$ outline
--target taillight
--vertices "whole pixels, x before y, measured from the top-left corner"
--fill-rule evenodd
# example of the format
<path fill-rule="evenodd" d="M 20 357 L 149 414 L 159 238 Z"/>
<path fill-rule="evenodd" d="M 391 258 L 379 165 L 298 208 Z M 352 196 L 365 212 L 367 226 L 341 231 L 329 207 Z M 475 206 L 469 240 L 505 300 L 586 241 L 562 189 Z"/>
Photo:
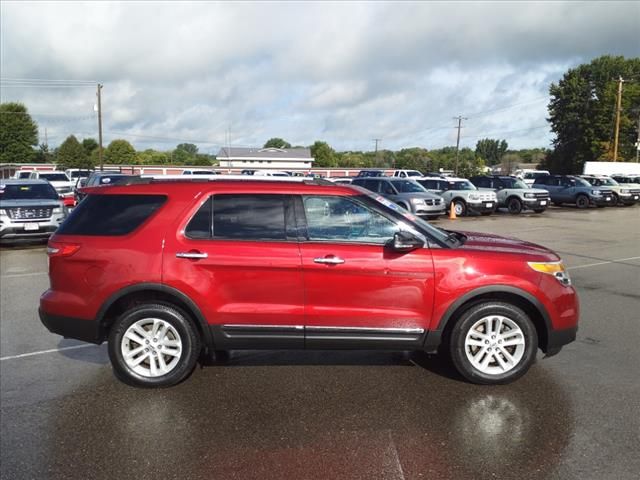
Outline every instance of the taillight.
<path fill-rule="evenodd" d="M 47 254 L 51 257 L 66 257 L 70 256 L 74 254 L 80 249 L 80 245 L 78 244 L 62 242 L 52 242 L 50 241 L 47 246 Z"/>

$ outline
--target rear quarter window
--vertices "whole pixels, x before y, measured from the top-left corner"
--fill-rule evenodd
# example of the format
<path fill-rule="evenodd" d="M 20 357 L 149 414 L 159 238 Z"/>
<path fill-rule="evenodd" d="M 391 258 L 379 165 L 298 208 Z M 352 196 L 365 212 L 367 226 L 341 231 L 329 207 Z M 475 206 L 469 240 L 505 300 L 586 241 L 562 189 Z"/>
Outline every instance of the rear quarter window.
<path fill-rule="evenodd" d="M 167 197 L 163 195 L 146 195 L 125 194 L 121 195 L 89 195 L 78 205 L 64 223 L 60 227 L 56 233 L 65 235 L 118 236 L 126 235 L 134 231 L 156 212 L 164 203 Z"/>

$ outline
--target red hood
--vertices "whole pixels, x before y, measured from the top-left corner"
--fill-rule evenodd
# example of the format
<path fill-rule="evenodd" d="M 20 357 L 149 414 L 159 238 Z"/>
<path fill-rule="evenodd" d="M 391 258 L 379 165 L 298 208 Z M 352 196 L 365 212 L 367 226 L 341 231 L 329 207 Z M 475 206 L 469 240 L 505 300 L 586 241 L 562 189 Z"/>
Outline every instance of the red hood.
<path fill-rule="evenodd" d="M 524 254 L 539 257 L 543 257 L 545 261 L 557 261 L 561 259 L 557 254 L 548 248 L 512 237 L 505 237 L 491 234 L 476 232 L 459 232 L 467 236 L 467 240 L 461 249 L 501 253 L 507 253 Z"/>

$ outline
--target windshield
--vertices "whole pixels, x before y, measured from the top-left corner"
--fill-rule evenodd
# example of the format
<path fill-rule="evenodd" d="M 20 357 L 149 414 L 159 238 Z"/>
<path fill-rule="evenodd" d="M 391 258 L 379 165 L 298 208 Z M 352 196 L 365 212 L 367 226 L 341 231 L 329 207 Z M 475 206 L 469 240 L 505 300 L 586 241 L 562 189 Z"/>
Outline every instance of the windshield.
<path fill-rule="evenodd" d="M 414 181 L 406 180 L 401 181 L 393 181 L 392 183 L 400 193 L 423 193 L 427 190 L 419 184 Z"/>
<path fill-rule="evenodd" d="M 20 172 L 17 178 L 22 179 L 26 179 L 30 177 L 31 172 L 27 171 L 28 172 Z"/>
<path fill-rule="evenodd" d="M 42 179 L 50 181 L 61 181 L 68 182 L 69 178 L 63 173 L 41 173 L 39 176 L 40 179 Z"/>
<path fill-rule="evenodd" d="M 575 178 L 576 184 L 578 186 L 582 186 L 587 187 L 591 186 L 591 184 L 585 180 L 581 178 Z"/>
<path fill-rule="evenodd" d="M 524 178 L 527 179 L 536 179 L 541 176 L 543 175 L 547 175 L 549 173 L 545 172 L 528 172 L 524 174 Z"/>
<path fill-rule="evenodd" d="M 610 178 L 596 178 L 593 183 L 594 185 L 601 186 L 618 186 L 619 184 L 614 180 Z"/>
<path fill-rule="evenodd" d="M 413 170 L 409 171 L 407 171 L 407 176 L 412 177 L 421 177 L 423 176 L 421 172 Z"/>
<path fill-rule="evenodd" d="M 397 219 L 402 221 L 415 228 L 424 235 L 427 235 L 445 244 L 452 244 L 451 236 L 449 238 L 449 233 L 435 227 L 424 220 L 414 215 L 400 207 L 395 203 L 377 194 L 360 187 L 355 187 L 362 192 L 364 196 L 374 202 L 377 206 Z"/>
<path fill-rule="evenodd" d="M 58 194 L 52 186 L 48 184 L 30 184 L 18 185 L 20 184 L 6 185 L 0 184 L 0 200 L 18 200 L 37 199 L 58 200 Z"/>
<path fill-rule="evenodd" d="M 83 171 L 77 170 L 79 171 L 73 171 L 69 172 L 68 176 L 72 179 L 76 179 L 82 177 L 88 177 L 91 172 L 89 171 Z"/>
<path fill-rule="evenodd" d="M 513 178 L 515 179 L 503 179 L 504 184 L 509 188 L 518 189 L 528 189 L 529 187 L 528 185 L 521 180 L 517 179 Z"/>
<path fill-rule="evenodd" d="M 216 173 L 213 171 L 194 171 L 190 174 L 195 175 L 212 175 Z"/>
<path fill-rule="evenodd" d="M 462 181 L 459 181 L 449 182 L 448 187 L 449 190 L 476 190 L 476 187 L 470 182 L 466 180 Z"/>
<path fill-rule="evenodd" d="M 99 184 L 102 185 L 110 185 L 122 183 L 129 178 L 131 177 L 127 175 L 118 175 L 116 176 L 103 176 L 99 178 Z"/>

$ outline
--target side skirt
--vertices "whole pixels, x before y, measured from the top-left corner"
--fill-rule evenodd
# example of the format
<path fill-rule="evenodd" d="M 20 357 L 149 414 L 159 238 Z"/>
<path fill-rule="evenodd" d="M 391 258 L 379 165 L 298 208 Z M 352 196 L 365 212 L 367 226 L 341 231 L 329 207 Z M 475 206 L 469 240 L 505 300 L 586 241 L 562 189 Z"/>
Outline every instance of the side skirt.
<path fill-rule="evenodd" d="M 386 328 L 305 326 L 294 325 L 288 326 L 232 324 L 234 325 L 214 325 L 210 326 L 216 350 L 246 349 L 373 349 L 396 350 L 422 350 L 426 333 L 422 328 Z"/>

